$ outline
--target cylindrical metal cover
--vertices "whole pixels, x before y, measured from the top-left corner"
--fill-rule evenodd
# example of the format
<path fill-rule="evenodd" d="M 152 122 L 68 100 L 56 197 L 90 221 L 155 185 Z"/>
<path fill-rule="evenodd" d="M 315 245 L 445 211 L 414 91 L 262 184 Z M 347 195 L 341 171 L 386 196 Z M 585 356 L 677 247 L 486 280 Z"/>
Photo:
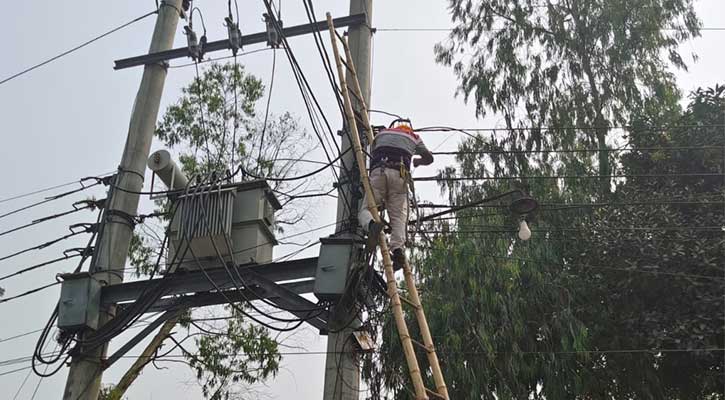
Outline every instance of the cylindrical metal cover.
<path fill-rule="evenodd" d="M 188 184 L 188 180 L 181 170 L 172 159 L 170 153 L 166 150 L 158 150 L 151 155 L 148 160 L 148 167 L 159 176 L 159 177 L 170 190 L 183 189 Z"/>

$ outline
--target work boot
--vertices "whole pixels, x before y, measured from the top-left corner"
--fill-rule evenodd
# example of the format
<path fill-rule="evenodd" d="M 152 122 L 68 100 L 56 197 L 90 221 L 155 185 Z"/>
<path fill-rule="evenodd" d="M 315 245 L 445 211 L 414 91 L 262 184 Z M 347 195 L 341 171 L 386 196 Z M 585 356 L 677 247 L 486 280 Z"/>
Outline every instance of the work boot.
<path fill-rule="evenodd" d="M 392 253 L 392 258 L 394 271 L 398 271 L 398 270 L 402 269 L 405 263 L 406 259 L 402 249 L 398 248 L 399 249 L 395 249 Z"/>
<path fill-rule="evenodd" d="M 376 222 L 373 220 L 371 220 L 368 226 L 366 249 L 369 252 L 374 250 L 377 246 L 380 234 L 384 227 L 383 223 Z"/>

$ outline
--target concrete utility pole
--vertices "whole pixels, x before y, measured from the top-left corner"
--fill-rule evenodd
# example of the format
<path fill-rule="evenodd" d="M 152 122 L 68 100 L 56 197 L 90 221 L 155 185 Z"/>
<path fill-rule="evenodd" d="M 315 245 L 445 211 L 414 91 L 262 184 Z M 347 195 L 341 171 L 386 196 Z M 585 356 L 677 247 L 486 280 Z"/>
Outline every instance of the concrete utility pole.
<path fill-rule="evenodd" d="M 354 324 L 338 332 L 330 332 L 328 336 L 324 386 L 324 400 L 357 400 L 359 395 L 360 372 L 352 353 L 355 348 L 355 340 L 349 337 L 357 326 Z M 365 101 L 369 108 L 371 88 L 370 84 L 372 27 L 372 0 L 350 0 L 350 15 L 361 13 L 366 15 L 366 23 L 349 26 L 349 45 L 361 90 Z M 337 209 L 337 221 L 347 221 L 351 216 L 355 218 L 360 202 L 353 198 L 352 182 L 358 182 L 354 151 L 350 151 L 340 160 L 354 176 L 349 176 L 342 171 L 340 175 L 340 181 Z M 331 331 L 343 328 L 345 323 L 349 323 L 355 304 L 341 305 L 333 311 L 330 322 Z M 343 134 L 342 139 L 341 151 L 345 152 L 353 146 L 347 135 Z M 350 228 L 344 222 L 337 225 L 337 233 L 341 233 Z M 347 81 L 352 82 L 353 78 L 348 70 Z M 351 203 L 352 207 L 348 208 L 345 198 Z M 355 110 L 361 110 L 357 104 L 353 104 Z"/>
<path fill-rule="evenodd" d="M 130 243 L 133 232 L 133 228 L 123 216 L 136 215 L 140 195 L 132 193 L 142 190 L 146 165 L 154 132 L 167 71 L 166 64 L 157 63 L 145 65 L 141 83 L 134 104 L 125 147 L 115 184 L 119 189 L 114 190 L 107 209 L 108 218 L 96 251 L 95 264 L 92 271 L 96 279 L 105 281 L 110 285 L 121 283 Z M 107 346 L 73 356 L 63 398 L 65 400 L 97 400 L 99 392 L 102 372 L 101 358 L 106 352 Z M 153 53 L 171 49 L 181 11 L 182 0 L 161 0 L 158 15 L 149 51 Z M 101 317 L 101 324 L 106 322 L 113 314 L 115 310 L 109 309 Z"/>

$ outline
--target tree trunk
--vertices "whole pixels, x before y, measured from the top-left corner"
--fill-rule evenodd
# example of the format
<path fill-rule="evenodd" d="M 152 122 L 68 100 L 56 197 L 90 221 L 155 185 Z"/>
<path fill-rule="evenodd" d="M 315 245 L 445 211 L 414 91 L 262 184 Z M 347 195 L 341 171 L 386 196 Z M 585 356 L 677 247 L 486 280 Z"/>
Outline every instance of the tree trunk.
<path fill-rule="evenodd" d="M 608 122 L 604 116 L 604 106 L 591 65 L 591 59 L 586 40 L 584 40 L 578 52 L 581 57 L 583 70 L 586 75 L 590 88 L 595 114 L 595 119 L 593 128 L 597 142 L 598 150 L 598 173 L 600 176 L 600 196 L 605 197 L 611 193 L 611 169 L 606 141 L 609 130 Z M 577 30 L 582 38 L 586 38 L 587 27 L 583 25 L 581 20 L 578 14 L 573 7 L 569 7 L 570 11 Z"/>
<path fill-rule="evenodd" d="M 109 400 L 120 400 L 130 386 L 140 374 L 143 369 L 152 359 L 153 355 L 170 333 L 179 321 L 178 316 L 168 320 L 164 323 L 159 331 L 147 346 L 139 357 L 119 381 L 112 391 Z"/>

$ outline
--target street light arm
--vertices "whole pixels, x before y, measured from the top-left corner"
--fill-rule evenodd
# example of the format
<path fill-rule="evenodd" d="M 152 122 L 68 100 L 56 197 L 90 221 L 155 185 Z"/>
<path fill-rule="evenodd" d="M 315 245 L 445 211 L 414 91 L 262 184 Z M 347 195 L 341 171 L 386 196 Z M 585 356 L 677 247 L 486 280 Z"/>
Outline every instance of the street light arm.
<path fill-rule="evenodd" d="M 451 207 L 450 209 L 422 217 L 416 220 L 410 221 L 409 224 L 415 224 L 433 219 L 438 217 L 444 215 L 462 210 L 468 208 L 474 207 L 479 205 L 497 200 L 514 194 L 518 194 L 522 196 L 527 196 L 524 192 L 518 189 L 516 189 L 490 197 L 485 198 L 474 202 L 462 205 Z"/>

